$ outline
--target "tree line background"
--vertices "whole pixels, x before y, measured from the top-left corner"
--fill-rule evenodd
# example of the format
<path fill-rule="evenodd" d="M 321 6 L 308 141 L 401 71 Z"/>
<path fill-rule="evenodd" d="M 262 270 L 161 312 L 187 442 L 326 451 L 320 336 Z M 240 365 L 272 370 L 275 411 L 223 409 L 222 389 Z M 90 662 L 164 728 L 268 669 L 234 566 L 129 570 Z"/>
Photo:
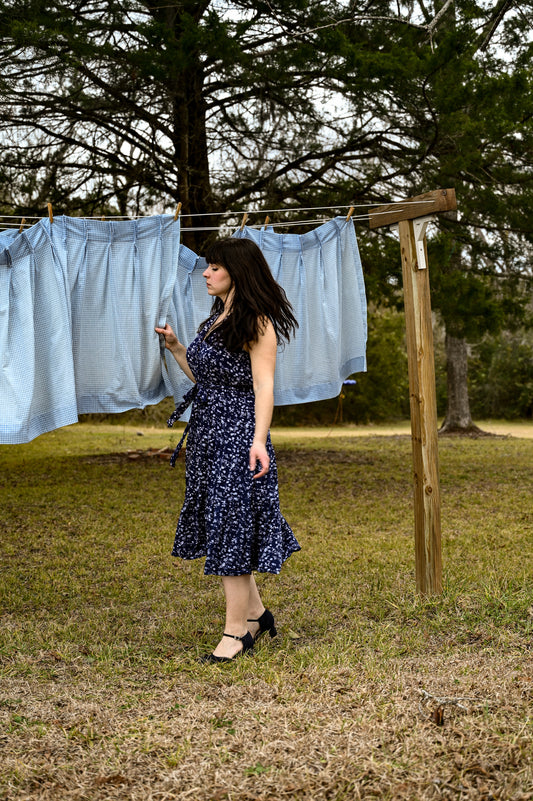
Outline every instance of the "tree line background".
<path fill-rule="evenodd" d="M 132 215 L 172 210 L 182 202 L 184 242 L 198 253 L 216 232 L 197 229 L 219 227 L 225 212 L 255 209 L 260 223 L 262 209 L 284 209 L 272 217 L 273 224 L 303 219 L 301 208 L 323 206 L 325 218 L 335 213 L 335 207 L 396 200 L 441 187 L 455 187 L 459 212 L 440 216 L 428 246 L 435 320 L 438 399 L 444 430 L 471 430 L 475 416 L 531 416 L 533 404 L 532 271 L 533 235 L 533 121 L 532 42 L 533 2 L 526 0 L 348 0 L 344 2 L 212 0 L 197 3 L 166 0 L 56 0 L 8 0 L 0 4 L 0 214 L 41 215 L 49 200 L 57 213 L 92 216 Z M 357 376 L 358 385 L 346 388 L 343 409 L 344 420 L 389 419 L 408 415 L 407 369 L 403 336 L 401 272 L 398 242 L 386 231 L 371 232 L 363 221 L 356 222 L 370 307 L 368 374 Z M 278 411 L 286 421 L 331 415 L 334 402 Z"/>

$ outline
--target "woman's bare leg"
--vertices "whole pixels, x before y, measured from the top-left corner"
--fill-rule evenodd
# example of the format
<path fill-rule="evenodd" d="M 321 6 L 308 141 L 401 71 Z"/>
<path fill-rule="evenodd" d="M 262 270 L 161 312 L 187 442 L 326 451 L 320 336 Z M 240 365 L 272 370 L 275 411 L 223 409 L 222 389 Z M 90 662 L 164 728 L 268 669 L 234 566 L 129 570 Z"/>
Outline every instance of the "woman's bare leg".
<path fill-rule="evenodd" d="M 247 619 L 247 627 L 254 638 L 260 627 L 258 622 L 250 622 L 250 620 L 258 620 L 265 610 L 265 608 L 260 596 L 253 574 L 250 577 L 250 584 L 248 608 Z"/>
<path fill-rule="evenodd" d="M 253 637 L 259 630 L 259 624 L 249 620 L 257 620 L 265 610 L 253 575 L 247 574 L 240 576 L 223 576 L 222 580 L 226 601 L 226 608 L 225 633 L 241 637 L 249 630 Z M 227 657 L 231 658 L 242 649 L 242 644 L 237 640 L 223 636 L 213 652 L 215 656 Z"/>
<path fill-rule="evenodd" d="M 226 601 L 226 618 L 224 632 L 239 637 L 244 636 L 248 630 L 247 620 L 248 616 L 252 577 L 250 574 L 238 576 L 223 576 L 222 580 Z M 223 636 L 212 654 L 216 656 L 232 658 L 237 653 L 242 650 L 242 642 Z"/>

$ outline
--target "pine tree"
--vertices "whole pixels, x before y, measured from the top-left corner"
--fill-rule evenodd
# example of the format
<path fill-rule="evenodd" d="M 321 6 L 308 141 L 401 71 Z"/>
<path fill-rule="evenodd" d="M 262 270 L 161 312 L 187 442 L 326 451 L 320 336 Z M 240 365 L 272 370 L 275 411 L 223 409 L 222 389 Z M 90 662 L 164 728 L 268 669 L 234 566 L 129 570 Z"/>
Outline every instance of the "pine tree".
<path fill-rule="evenodd" d="M 520 321 L 531 282 L 533 109 L 530 30 L 533 2 L 462 0 L 377 0 L 270 2 L 239 0 L 195 3 L 152 0 L 75 0 L 6 0 L 0 7 L 2 70 L 0 81 L 0 201 L 15 214 L 41 213 L 46 199 L 66 213 L 145 213 L 182 204 L 185 243 L 198 251 L 208 234 L 193 229 L 218 226 L 225 210 L 330 206 L 396 200 L 434 188 L 455 186 L 460 212 L 450 219 L 439 218 L 430 256 L 433 305 L 446 325 L 450 367 L 448 424 L 467 429 L 471 424 L 469 408 L 451 409 L 453 398 L 468 399 L 465 370 L 457 372 L 453 364 L 466 363 L 467 342 L 477 341 L 484 333 Z M 360 229 L 370 294 L 375 301 L 397 302 L 398 261 L 379 257 L 381 240 Z"/>

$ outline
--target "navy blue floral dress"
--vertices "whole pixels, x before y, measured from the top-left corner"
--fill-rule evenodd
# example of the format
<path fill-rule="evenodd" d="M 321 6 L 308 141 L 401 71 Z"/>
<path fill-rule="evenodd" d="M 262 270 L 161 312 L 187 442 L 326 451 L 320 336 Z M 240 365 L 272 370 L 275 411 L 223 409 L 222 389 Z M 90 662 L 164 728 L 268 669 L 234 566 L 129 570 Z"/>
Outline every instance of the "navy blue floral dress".
<path fill-rule="evenodd" d="M 231 352 L 224 346 L 221 334 L 216 328 L 206 336 L 218 316 L 214 315 L 208 320 L 187 350 L 187 360 L 197 382 L 169 420 L 169 426 L 181 414 L 189 403 L 193 402 L 186 447 L 186 486 L 185 499 L 178 523 L 172 555 L 186 559 L 206 556 L 204 573 L 224 576 L 249 574 L 253 571 L 279 573 L 283 562 L 300 547 L 290 527 L 280 512 L 276 460 L 269 433 L 266 447 L 271 459 L 269 473 L 258 479 L 253 479 L 249 466 L 249 453 L 255 430 L 255 404 L 250 357 L 246 351 Z"/>

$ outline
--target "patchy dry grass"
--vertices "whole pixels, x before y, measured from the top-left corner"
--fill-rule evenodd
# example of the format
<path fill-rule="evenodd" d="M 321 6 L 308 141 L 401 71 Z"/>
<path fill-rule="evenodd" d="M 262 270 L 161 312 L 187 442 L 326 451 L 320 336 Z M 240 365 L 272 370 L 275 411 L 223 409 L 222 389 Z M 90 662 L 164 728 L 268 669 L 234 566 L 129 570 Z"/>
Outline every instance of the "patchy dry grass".
<path fill-rule="evenodd" d="M 214 646 L 223 623 L 223 601 L 217 579 L 203 577 L 201 563 L 178 563 L 169 557 L 177 513 L 183 496 L 183 461 L 172 472 L 161 458 L 130 460 L 121 456 L 129 449 L 162 448 L 175 442 L 179 433 L 145 429 L 143 438 L 131 427 L 85 425 L 53 432 L 28 445 L 1 448 L 2 508 L 0 676 L 0 799 L 40 801 L 163 801 L 342 800 L 347 799 L 533 799 L 533 568 L 531 482 L 533 440 L 513 438 L 450 439 L 440 442 L 445 589 L 442 597 L 420 600 L 414 586 L 410 444 L 408 436 L 276 437 L 283 509 L 303 546 L 278 577 L 260 577 L 265 599 L 276 614 L 281 636 L 258 646 L 255 656 L 224 666 L 199 666 L 195 657 Z"/>

